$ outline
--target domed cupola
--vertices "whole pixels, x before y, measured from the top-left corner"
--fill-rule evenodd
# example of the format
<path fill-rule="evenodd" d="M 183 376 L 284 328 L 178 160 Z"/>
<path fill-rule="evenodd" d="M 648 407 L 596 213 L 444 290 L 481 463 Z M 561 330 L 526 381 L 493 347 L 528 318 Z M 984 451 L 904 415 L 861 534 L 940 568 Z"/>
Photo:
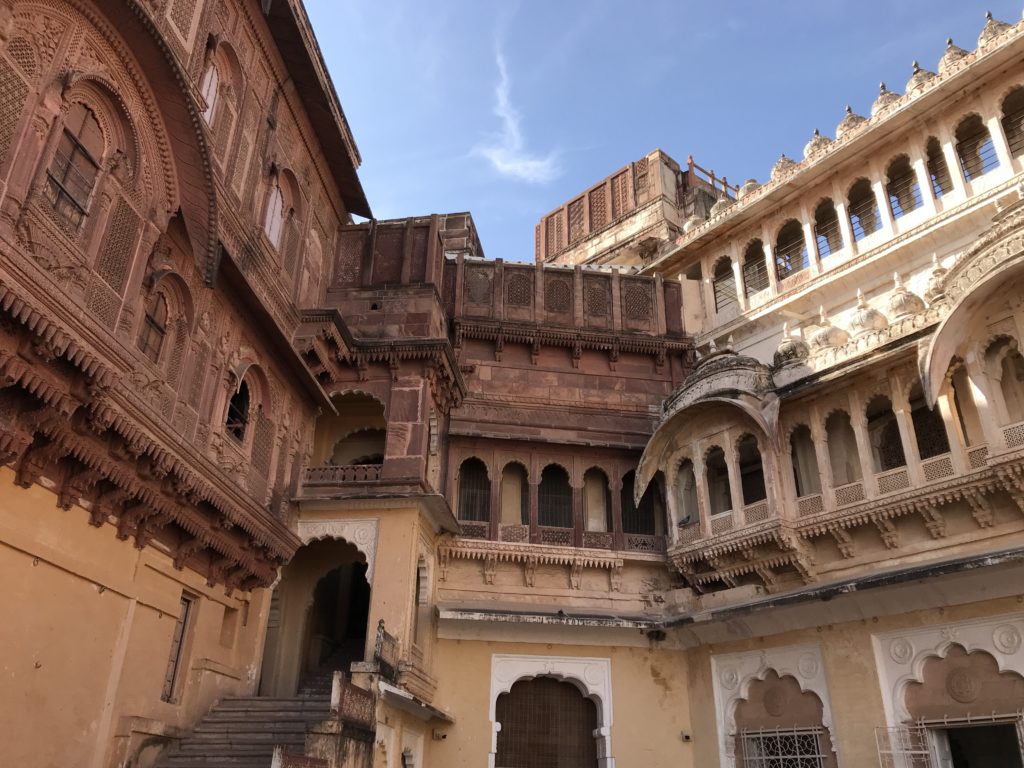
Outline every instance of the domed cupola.
<path fill-rule="evenodd" d="M 1010 25 L 1004 22 L 994 19 L 991 12 L 989 10 L 986 14 L 986 22 L 978 38 L 978 45 L 983 46 L 987 44 L 1004 32 L 1010 29 Z"/>
<path fill-rule="evenodd" d="M 969 54 L 966 50 L 955 45 L 951 37 L 947 39 L 947 45 L 945 51 L 938 64 L 938 73 L 943 74 L 951 69 L 961 60 Z"/>
<path fill-rule="evenodd" d="M 880 85 L 879 94 L 871 108 L 871 116 L 873 117 L 891 104 L 900 100 L 901 95 L 888 89 L 883 81 Z"/>
<path fill-rule="evenodd" d="M 754 179 L 752 178 L 745 181 L 743 185 L 739 189 L 737 195 L 737 200 L 741 200 L 762 186 Z"/>
<path fill-rule="evenodd" d="M 923 69 L 916 60 L 912 62 L 913 69 L 912 74 L 907 84 L 906 91 L 909 94 L 922 89 L 932 80 L 936 77 L 936 73 Z"/>
<path fill-rule="evenodd" d="M 842 138 L 859 127 L 867 122 L 867 118 L 853 112 L 852 107 L 847 104 L 845 116 L 838 125 L 836 131 L 836 135 L 837 139 Z"/>
<path fill-rule="evenodd" d="M 714 218 L 726 212 L 735 202 L 727 196 L 723 196 L 716 201 L 711 207 L 710 212 L 710 217 Z"/>
<path fill-rule="evenodd" d="M 888 300 L 889 315 L 895 320 L 918 314 L 925 310 L 925 303 L 921 298 L 907 289 L 904 285 L 900 275 L 897 271 L 894 275 L 894 286 L 893 291 Z"/>
<path fill-rule="evenodd" d="M 811 335 L 810 345 L 813 350 L 820 351 L 844 345 L 849 341 L 849 334 L 841 328 L 832 325 L 828 318 L 823 306 L 819 310 L 820 316 L 818 329 Z"/>
<path fill-rule="evenodd" d="M 775 182 L 794 172 L 798 167 L 798 163 L 788 157 L 783 153 L 773 166 L 771 173 L 771 180 Z"/>
<path fill-rule="evenodd" d="M 888 327 L 888 322 L 884 314 L 870 306 L 866 301 L 862 291 L 858 288 L 857 295 L 857 306 L 850 319 L 850 328 L 855 339 L 869 333 L 883 330 Z"/>
<path fill-rule="evenodd" d="M 821 134 L 816 128 L 811 138 L 805 146 L 803 152 L 805 160 L 806 159 L 828 148 L 833 143 L 832 139 Z"/>
<path fill-rule="evenodd" d="M 924 295 L 929 302 L 934 302 L 945 295 L 945 277 L 948 271 L 946 268 L 942 267 L 937 255 L 933 255 L 932 268 L 928 283 Z"/>
<path fill-rule="evenodd" d="M 786 365 L 795 364 L 807 360 L 810 355 L 809 345 L 801 338 L 791 335 L 789 331 L 788 323 L 783 325 L 781 338 L 773 359 L 775 369 Z"/>

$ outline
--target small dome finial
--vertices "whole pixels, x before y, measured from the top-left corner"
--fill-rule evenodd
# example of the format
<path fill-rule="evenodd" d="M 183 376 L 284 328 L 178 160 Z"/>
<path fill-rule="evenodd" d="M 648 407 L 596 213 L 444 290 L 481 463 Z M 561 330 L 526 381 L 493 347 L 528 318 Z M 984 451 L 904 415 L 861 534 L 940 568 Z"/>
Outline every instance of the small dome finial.
<path fill-rule="evenodd" d="M 827 314 L 823 305 L 819 305 L 819 314 L 820 324 L 824 325 L 828 323 L 828 318 Z"/>
<path fill-rule="evenodd" d="M 920 72 L 921 68 L 918 61 L 913 59 L 912 64 L 912 68 L 914 73 Z"/>
<path fill-rule="evenodd" d="M 947 44 L 947 48 L 951 48 L 954 44 L 953 38 L 952 37 L 948 37 L 946 42 Z"/>
<path fill-rule="evenodd" d="M 783 325 L 782 330 L 782 334 L 784 337 L 789 336 L 789 325 L 787 320 Z"/>
<path fill-rule="evenodd" d="M 818 128 L 815 128 L 813 132 L 813 136 L 815 137 L 819 137 L 820 136 L 820 132 Z"/>
<path fill-rule="evenodd" d="M 863 307 L 866 303 L 864 295 L 862 290 L 858 288 L 857 293 L 857 303 L 858 307 Z"/>
<path fill-rule="evenodd" d="M 987 20 L 992 20 L 993 18 L 992 12 L 989 10 L 990 11 L 986 11 L 985 16 Z"/>
<path fill-rule="evenodd" d="M 879 90 L 880 94 L 884 94 L 887 90 L 886 83 L 885 85 L 884 81 L 880 83 Z"/>
<path fill-rule="evenodd" d="M 901 277 L 898 271 L 893 273 L 894 283 L 894 288 L 898 290 L 903 289 L 903 282 Z"/>

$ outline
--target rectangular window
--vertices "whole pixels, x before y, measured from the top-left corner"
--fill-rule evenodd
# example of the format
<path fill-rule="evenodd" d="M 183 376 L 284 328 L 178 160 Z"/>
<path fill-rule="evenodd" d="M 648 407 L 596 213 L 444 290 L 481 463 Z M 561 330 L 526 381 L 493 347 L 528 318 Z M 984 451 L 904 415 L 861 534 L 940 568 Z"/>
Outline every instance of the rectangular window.
<path fill-rule="evenodd" d="M 178 680 L 183 660 L 183 649 L 190 623 L 191 614 L 194 606 L 195 598 L 183 593 L 180 600 L 180 611 L 174 627 L 168 663 L 161 699 L 166 702 L 173 702 Z"/>
<path fill-rule="evenodd" d="M 822 751 L 821 727 L 807 728 L 760 730 L 744 730 L 739 735 L 742 760 L 741 765 L 745 768 L 824 768 L 826 756 Z"/>

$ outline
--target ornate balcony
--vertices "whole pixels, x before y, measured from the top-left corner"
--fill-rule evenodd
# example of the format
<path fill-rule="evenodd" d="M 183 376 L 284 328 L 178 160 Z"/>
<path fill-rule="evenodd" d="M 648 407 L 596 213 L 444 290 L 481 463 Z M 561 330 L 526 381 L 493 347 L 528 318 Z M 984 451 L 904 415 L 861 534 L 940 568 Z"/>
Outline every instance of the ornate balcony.
<path fill-rule="evenodd" d="M 307 467 L 304 473 L 304 483 L 307 487 L 314 486 L 331 486 L 360 484 L 380 482 L 382 465 L 378 464 L 367 464 L 365 465 L 326 465 Z"/>

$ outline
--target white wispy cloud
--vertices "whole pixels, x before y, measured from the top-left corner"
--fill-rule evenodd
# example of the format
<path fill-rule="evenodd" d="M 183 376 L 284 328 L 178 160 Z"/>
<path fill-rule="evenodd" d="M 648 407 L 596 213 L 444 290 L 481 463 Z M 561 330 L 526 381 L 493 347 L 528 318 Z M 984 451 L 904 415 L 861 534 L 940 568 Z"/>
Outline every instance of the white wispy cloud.
<path fill-rule="evenodd" d="M 527 182 L 541 184 L 550 182 L 561 174 L 557 153 L 552 151 L 545 155 L 539 155 L 527 151 L 521 127 L 521 116 L 512 103 L 510 95 L 511 83 L 504 57 L 500 49 L 496 53 L 496 63 L 500 77 L 495 88 L 495 102 L 494 113 L 501 121 L 501 130 L 486 143 L 477 146 L 474 152 L 488 160 L 498 173 Z"/>

